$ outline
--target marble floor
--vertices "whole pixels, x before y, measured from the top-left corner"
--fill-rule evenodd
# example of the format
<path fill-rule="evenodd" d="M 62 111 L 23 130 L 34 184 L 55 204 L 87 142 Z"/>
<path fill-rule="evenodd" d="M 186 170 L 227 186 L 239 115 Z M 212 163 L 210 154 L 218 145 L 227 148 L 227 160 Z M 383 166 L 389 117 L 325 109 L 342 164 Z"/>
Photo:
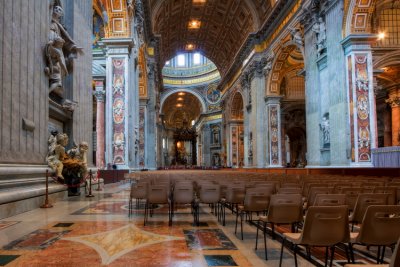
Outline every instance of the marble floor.
<path fill-rule="evenodd" d="M 94 191 L 95 198 L 87 198 L 83 195 L 54 203 L 54 207 L 49 209 L 38 209 L 5 219 L 0 222 L 0 266 L 143 266 L 172 266 L 176 267 L 201 266 L 279 266 L 280 242 L 267 237 L 268 261 L 264 260 L 264 246 L 260 235 L 258 251 L 254 250 L 256 231 L 256 227 L 244 222 L 244 240 L 240 240 L 240 234 L 234 235 L 235 217 L 228 210 L 225 227 L 220 224 L 207 206 L 202 206 L 200 213 L 200 226 L 193 227 L 193 218 L 188 207 L 179 207 L 175 213 L 172 226 L 168 226 L 167 206 L 157 206 L 147 224 L 143 227 L 143 206 L 134 209 L 133 216 L 128 217 L 129 183 L 108 185 L 101 191 Z M 310 262 L 299 256 L 299 266 L 317 266 L 322 263 L 317 256 Z M 285 248 L 283 266 L 294 266 L 293 254 Z M 347 259 L 339 256 L 335 261 L 335 266 L 343 266 Z"/>

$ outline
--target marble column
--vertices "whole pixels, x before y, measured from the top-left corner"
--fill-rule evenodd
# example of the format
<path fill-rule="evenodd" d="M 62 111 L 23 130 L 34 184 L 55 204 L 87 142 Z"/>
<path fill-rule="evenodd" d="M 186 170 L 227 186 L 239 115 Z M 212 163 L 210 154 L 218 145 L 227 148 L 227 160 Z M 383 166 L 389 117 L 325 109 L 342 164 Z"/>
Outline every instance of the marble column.
<path fill-rule="evenodd" d="M 392 121 L 392 146 L 400 146 L 400 88 L 396 88 L 389 91 L 389 98 L 385 101 L 390 105 L 392 113 L 391 119 L 392 118 L 391 123 Z"/>
<path fill-rule="evenodd" d="M 97 103 L 96 126 L 96 167 L 101 168 L 107 167 L 105 165 L 105 116 L 104 118 L 105 112 L 105 99 L 104 80 L 95 80 L 95 88 L 94 95 L 96 99 Z"/>
<path fill-rule="evenodd" d="M 133 42 L 131 38 L 112 38 L 102 40 L 107 49 L 106 60 L 107 77 L 106 104 L 106 163 L 115 164 L 118 169 L 128 169 L 134 167 L 136 160 L 133 156 L 137 135 L 139 107 L 137 99 L 138 99 L 137 80 L 136 78 L 137 74 L 134 69 L 134 64 L 132 64 L 131 49 Z"/>
<path fill-rule="evenodd" d="M 264 168 L 266 162 L 265 127 L 265 103 L 264 99 L 266 88 L 266 72 L 264 69 L 265 64 L 258 60 L 255 70 L 254 77 L 254 85 L 255 85 L 253 93 L 254 95 L 254 109 L 255 123 L 252 134 L 252 141 L 254 158 L 253 165 L 258 168 Z"/>
<path fill-rule="evenodd" d="M 348 93 L 348 110 L 350 126 L 350 165 L 367 167 L 372 166 L 371 155 L 371 149 L 377 147 L 377 134 L 375 98 L 373 87 L 373 70 L 372 63 L 371 42 L 377 39 L 375 36 L 366 34 L 362 35 L 350 35 L 343 40 L 342 44 L 344 48 L 346 59 L 346 77 Z"/>
<path fill-rule="evenodd" d="M 265 98 L 268 130 L 268 146 L 269 150 L 268 153 L 269 155 L 267 164 L 270 165 L 267 167 L 282 167 L 282 144 L 281 123 L 280 96 L 269 96 Z"/>

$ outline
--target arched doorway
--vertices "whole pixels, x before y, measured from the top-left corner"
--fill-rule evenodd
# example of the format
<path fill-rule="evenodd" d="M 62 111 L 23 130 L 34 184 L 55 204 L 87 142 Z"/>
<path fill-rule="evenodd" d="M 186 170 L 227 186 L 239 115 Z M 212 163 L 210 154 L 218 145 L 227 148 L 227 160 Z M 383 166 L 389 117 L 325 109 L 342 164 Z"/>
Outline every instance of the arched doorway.
<path fill-rule="evenodd" d="M 192 127 L 199 117 L 202 112 L 202 104 L 196 95 L 185 91 L 178 91 L 168 95 L 165 99 L 163 99 L 161 108 L 162 114 L 161 114 L 163 129 L 163 148 L 164 166 L 175 165 L 195 165 L 197 157 L 196 144 L 196 132 Z"/>

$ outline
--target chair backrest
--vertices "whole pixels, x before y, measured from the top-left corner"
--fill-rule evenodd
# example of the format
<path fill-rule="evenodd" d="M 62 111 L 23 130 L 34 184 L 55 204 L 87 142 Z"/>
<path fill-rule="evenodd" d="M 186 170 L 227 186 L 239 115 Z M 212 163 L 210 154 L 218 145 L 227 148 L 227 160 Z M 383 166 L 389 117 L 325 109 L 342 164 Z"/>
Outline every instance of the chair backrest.
<path fill-rule="evenodd" d="M 140 199 L 144 199 L 147 197 L 149 184 L 148 182 L 140 182 L 136 184 L 132 184 L 131 189 L 130 197 L 133 198 Z"/>
<path fill-rule="evenodd" d="M 303 231 L 301 235 L 301 240 L 300 244 L 307 244 L 313 246 L 330 246 L 342 242 L 348 242 L 350 237 L 348 225 L 348 207 L 346 206 L 311 206 L 307 211 L 304 223 Z"/>
<path fill-rule="evenodd" d="M 278 190 L 278 194 L 301 194 L 302 192 L 302 188 L 289 188 L 285 187 L 287 188 L 281 188 Z"/>
<path fill-rule="evenodd" d="M 314 187 L 310 188 L 307 200 L 307 207 L 311 206 L 314 204 L 316 195 L 319 194 L 328 194 L 332 193 L 333 188 L 329 187 Z"/>
<path fill-rule="evenodd" d="M 364 244 L 373 245 L 386 245 L 386 246 L 394 244 L 400 237 L 400 206 L 396 205 L 370 205 L 367 209 L 361 225 L 359 234 L 357 238 L 357 241 Z"/>
<path fill-rule="evenodd" d="M 396 245 L 395 250 L 393 252 L 389 266 L 390 267 L 396 267 L 400 266 L 400 238 L 399 238 Z"/>
<path fill-rule="evenodd" d="M 255 211 L 253 212 L 261 211 L 265 211 L 267 210 L 269 205 L 270 197 L 272 194 L 273 188 L 271 187 L 266 187 L 264 188 L 251 188 L 246 190 L 246 192 L 244 202 L 244 209 L 247 211 Z"/>
<path fill-rule="evenodd" d="M 215 203 L 219 202 L 220 198 L 220 186 L 216 184 L 202 184 L 199 193 L 200 201 L 203 203 L 209 203 L 207 204 Z"/>
<path fill-rule="evenodd" d="M 357 223 L 362 221 L 364 217 L 366 211 L 369 206 L 374 205 L 387 205 L 388 203 L 388 198 L 389 194 L 385 193 L 361 193 L 363 194 L 359 194 L 355 205 L 353 213 L 350 218 L 350 221 L 355 222 Z"/>
<path fill-rule="evenodd" d="M 351 212 L 354 208 L 359 194 L 361 194 L 363 190 L 361 187 L 342 187 L 340 193 L 346 195 L 346 205 L 348 205 L 350 211 L 351 209 Z"/>
<path fill-rule="evenodd" d="M 397 187 L 393 186 L 378 186 L 373 189 L 373 193 L 387 193 L 389 194 L 388 199 L 388 205 L 393 205 L 397 204 L 398 201 L 396 200 L 398 199 L 397 194 Z"/>
<path fill-rule="evenodd" d="M 298 222 L 302 220 L 303 211 L 302 206 L 303 208 L 302 198 L 301 194 L 275 194 L 270 197 L 270 204 L 269 204 L 267 220 L 270 222 L 279 224 L 280 223 L 288 224 Z"/>
<path fill-rule="evenodd" d="M 169 197 L 169 190 L 168 186 L 164 184 L 165 185 L 153 185 L 149 186 L 148 192 L 147 199 L 148 202 L 154 204 L 167 204 L 169 200 L 168 195 Z"/>
<path fill-rule="evenodd" d="M 193 184 L 189 183 L 179 183 L 175 185 L 175 186 L 173 194 L 173 199 L 174 203 L 181 204 L 187 204 L 192 202 L 194 198 L 194 193 Z"/>
<path fill-rule="evenodd" d="M 235 185 L 227 188 L 226 197 L 226 202 L 231 203 L 240 204 L 238 203 L 243 203 L 245 196 L 245 188 L 243 184 L 243 186 L 239 186 Z"/>
<path fill-rule="evenodd" d="M 346 195 L 344 194 L 317 194 L 314 201 L 313 206 L 338 206 L 345 205 Z"/>

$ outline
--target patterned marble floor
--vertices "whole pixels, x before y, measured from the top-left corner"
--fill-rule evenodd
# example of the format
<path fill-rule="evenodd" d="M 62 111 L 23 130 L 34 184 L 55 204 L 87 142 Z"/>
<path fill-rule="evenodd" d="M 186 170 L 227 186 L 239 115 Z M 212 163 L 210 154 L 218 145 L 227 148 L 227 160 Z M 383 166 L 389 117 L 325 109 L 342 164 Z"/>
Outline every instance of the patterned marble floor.
<path fill-rule="evenodd" d="M 264 246 L 260 245 L 258 251 L 254 250 L 256 229 L 254 225 L 244 224 L 244 240 L 240 240 L 234 235 L 235 216 L 227 212 L 227 223 L 225 227 L 218 223 L 215 216 L 209 213 L 209 207 L 203 207 L 200 215 L 201 225 L 197 227 L 192 226 L 193 218 L 188 207 L 180 207 L 175 214 L 172 226 L 168 226 L 167 207 L 158 206 L 147 224 L 143 227 L 143 207 L 135 209 L 133 217 L 128 217 L 128 208 L 129 184 L 108 185 L 102 192 L 94 191 L 95 198 L 75 197 L 55 203 L 52 209 L 38 209 L 5 219 L 0 222 L 0 266 L 141 266 L 169 266 L 173 267 L 204 266 L 279 266 L 280 243 L 269 238 L 267 243 L 269 260 L 264 261 Z M 283 266 L 294 266 L 293 255 L 285 249 Z M 313 264 L 299 257 L 299 266 L 313 266 Z M 345 261 L 340 256 L 334 265 L 341 266 Z"/>

